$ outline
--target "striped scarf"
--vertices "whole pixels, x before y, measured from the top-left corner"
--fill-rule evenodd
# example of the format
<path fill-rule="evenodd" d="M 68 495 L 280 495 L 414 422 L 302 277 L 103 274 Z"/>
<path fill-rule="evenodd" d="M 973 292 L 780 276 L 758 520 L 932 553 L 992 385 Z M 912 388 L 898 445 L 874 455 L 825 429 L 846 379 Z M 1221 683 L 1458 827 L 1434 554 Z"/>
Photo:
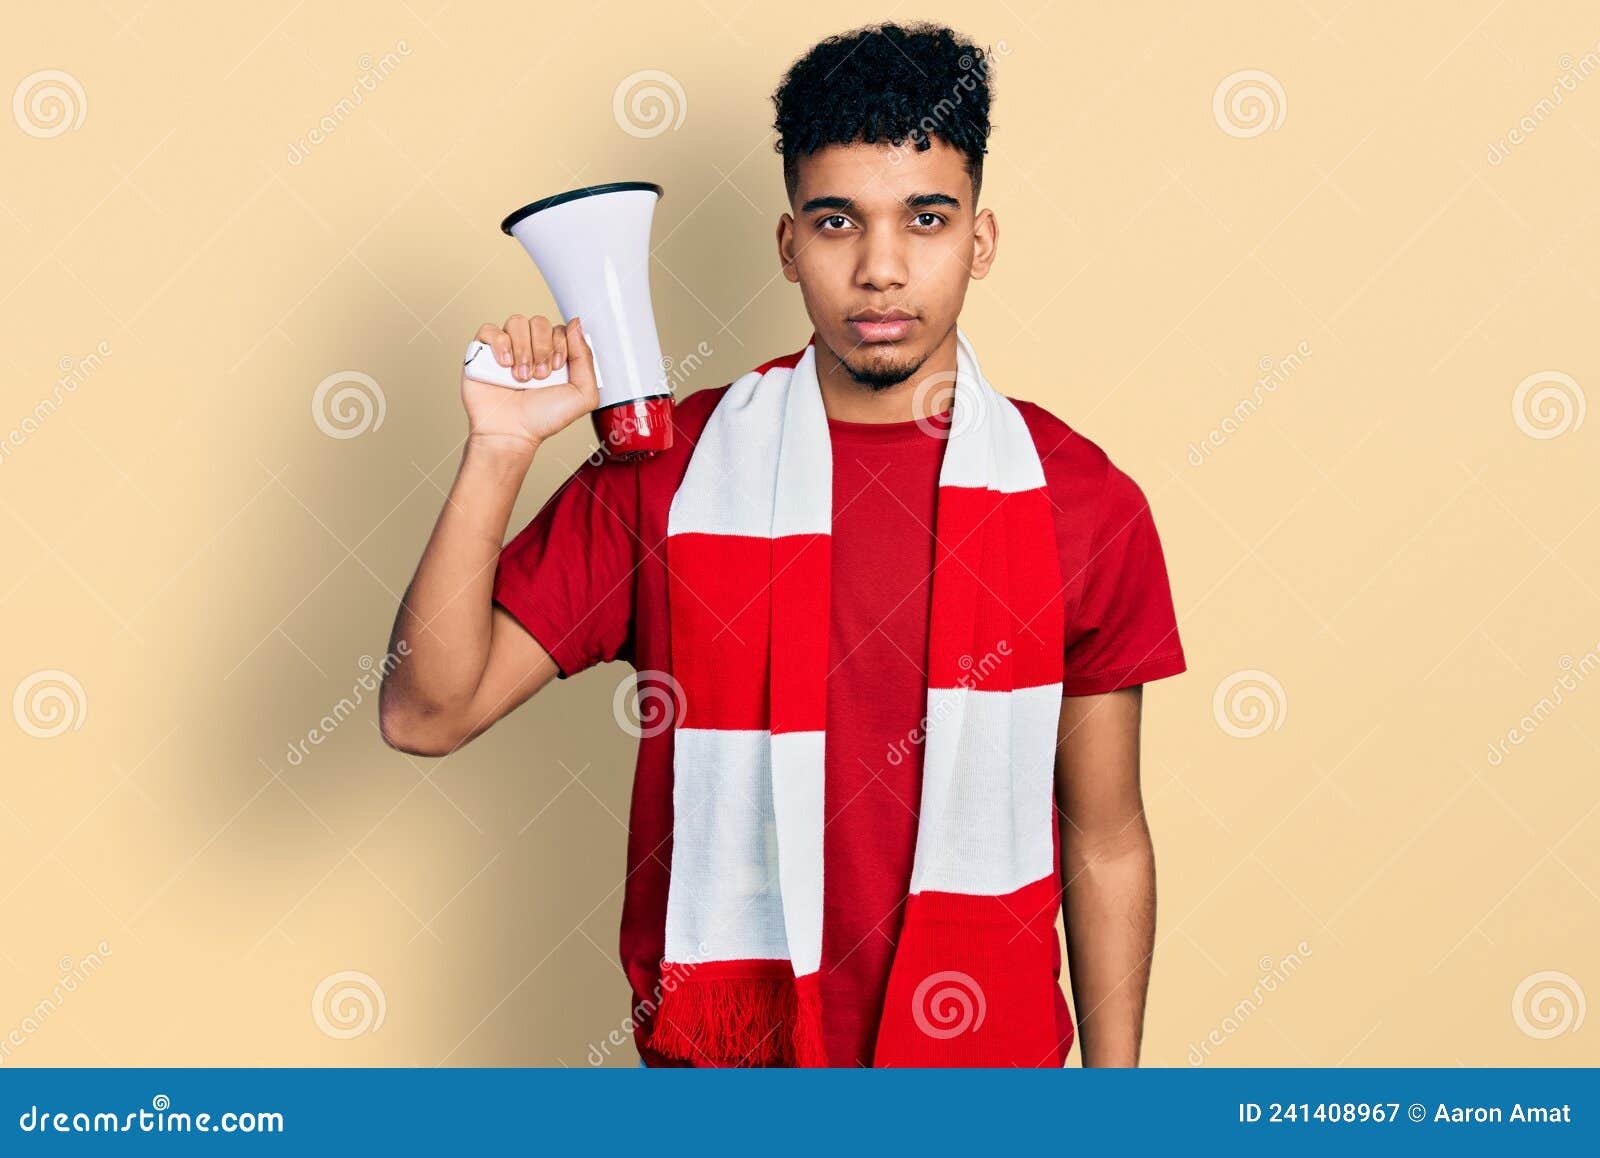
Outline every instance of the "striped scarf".
<path fill-rule="evenodd" d="M 800 355 L 764 365 L 733 382 L 707 421 L 671 503 L 666 542 L 671 657 L 679 707 L 674 723 L 674 826 L 661 993 L 649 1044 L 664 1054 L 698 1063 L 827 1066 L 819 976 L 822 950 L 825 711 L 828 672 L 832 474 L 830 433 L 816 374 L 815 336 Z M 1018 409 L 983 378 L 968 338 L 958 330 L 958 363 L 948 427 L 929 422 L 930 435 L 947 438 L 938 481 L 926 716 L 906 739 L 926 743 L 913 871 L 878 1028 L 874 1065 L 1057 1065 L 1053 952 L 1059 898 L 1053 776 L 1063 665 L 1063 624 L 1052 508 L 1036 447 Z"/>

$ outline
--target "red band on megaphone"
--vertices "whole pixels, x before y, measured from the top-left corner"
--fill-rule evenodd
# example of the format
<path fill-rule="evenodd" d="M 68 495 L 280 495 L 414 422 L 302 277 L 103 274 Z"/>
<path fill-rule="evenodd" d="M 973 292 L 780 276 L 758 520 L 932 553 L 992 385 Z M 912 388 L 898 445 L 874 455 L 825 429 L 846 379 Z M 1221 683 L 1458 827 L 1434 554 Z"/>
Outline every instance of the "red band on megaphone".
<path fill-rule="evenodd" d="M 594 427 L 600 439 L 602 452 L 609 458 L 623 460 L 647 457 L 671 447 L 673 443 L 672 413 L 673 397 L 669 394 L 629 400 L 600 408 L 593 412 Z"/>

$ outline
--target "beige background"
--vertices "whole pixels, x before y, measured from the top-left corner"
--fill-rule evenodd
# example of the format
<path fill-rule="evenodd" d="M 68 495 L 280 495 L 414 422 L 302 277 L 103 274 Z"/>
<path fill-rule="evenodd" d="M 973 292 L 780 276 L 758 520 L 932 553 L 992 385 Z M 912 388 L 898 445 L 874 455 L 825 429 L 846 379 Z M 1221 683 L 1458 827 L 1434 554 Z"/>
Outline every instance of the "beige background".
<path fill-rule="evenodd" d="M 1145 487 L 1163 535 L 1191 671 L 1147 690 L 1146 791 L 1160 864 L 1160 927 L 1145 1054 L 1157 1065 L 1209 1064 L 1594 1064 L 1597 1027 L 1578 1020 L 1600 983 L 1600 586 L 1599 421 L 1580 409 L 1600 388 L 1596 261 L 1600 256 L 1600 19 L 1583 3 L 1119 5 L 809 5 L 598 3 L 566 8 L 417 2 L 407 5 L 68 4 L 17 9 L 0 50 L 4 93 L 26 90 L 1 122 L 0 521 L 0 1041 L 17 1029 L 3 1064 L 633 1064 L 633 1048 L 605 1043 L 629 1012 L 615 951 L 633 749 L 612 709 L 626 666 L 602 666 L 541 696 L 452 759 L 415 761 L 380 745 L 371 697 L 296 765 L 288 754 L 374 663 L 459 457 L 458 354 L 480 321 L 552 306 L 542 281 L 497 221 L 534 196 L 607 179 L 660 181 L 653 285 L 664 348 L 712 351 L 688 389 L 722 384 L 809 333 L 797 289 L 777 276 L 771 232 L 784 201 L 767 97 L 791 59 L 822 35 L 885 17 L 944 19 L 1001 52 L 985 200 L 1002 222 L 999 268 L 972 292 L 962 320 L 999 387 L 1044 404 L 1100 444 Z M 591 448 L 582 425 L 554 440 L 523 489 L 513 532 Z M 319 382 L 369 374 L 370 415 L 312 410 Z M 648 69 L 669 74 L 667 121 L 614 108 Z M 1286 358 L 1296 363 L 1196 466 L 1188 456 Z M 1566 674 L 1573 688 L 1496 766 L 1487 754 Z M 34 1008 L 95 953 L 100 966 L 36 1026 Z M 1214 100 L 1239 84 L 1268 94 L 1264 120 Z M 1300 968 L 1266 994 L 1256 984 L 1292 953 Z M 66 110 L 26 99 L 41 86 L 66 94 Z M 1214 706 L 1244 672 L 1245 704 Z"/>

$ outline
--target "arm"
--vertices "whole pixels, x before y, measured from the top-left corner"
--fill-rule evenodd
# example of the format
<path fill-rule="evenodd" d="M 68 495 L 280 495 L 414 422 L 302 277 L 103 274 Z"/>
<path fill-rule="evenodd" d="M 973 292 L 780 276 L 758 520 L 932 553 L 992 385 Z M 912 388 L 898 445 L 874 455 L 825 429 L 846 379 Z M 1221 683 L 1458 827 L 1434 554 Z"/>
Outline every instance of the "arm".
<path fill-rule="evenodd" d="M 568 384 L 520 390 L 462 379 L 469 431 L 460 468 L 396 617 L 389 650 L 379 701 L 380 731 L 389 746 L 418 755 L 445 755 L 475 737 L 555 678 L 558 667 L 541 645 L 491 599 L 496 565 L 517 494 L 542 440 L 599 404 L 588 343 L 572 342 Z M 566 331 L 581 334 L 580 320 L 554 328 L 544 318 L 513 315 L 503 329 L 486 324 L 477 334 L 522 381 L 529 381 L 536 364 L 543 375 L 569 361 Z"/>
<path fill-rule="evenodd" d="M 1144 814 L 1139 781 L 1141 684 L 1105 694 L 1063 697 L 1055 774 L 1064 897 L 1063 906 L 1072 991 L 1079 1018 L 1080 1046 L 1085 1067 L 1138 1065 L 1155 925 L 1156 893 L 1153 847 Z"/>
<path fill-rule="evenodd" d="M 485 730 L 556 677 L 557 666 L 548 654 L 505 610 L 492 604 L 491 591 L 497 558 L 516 496 L 532 459 L 469 441 L 454 483 L 395 619 L 388 655 L 399 656 L 398 644 L 405 640 L 406 652 L 385 676 L 380 692 L 380 728 L 385 742 L 401 751 L 430 756 L 445 755 Z"/>

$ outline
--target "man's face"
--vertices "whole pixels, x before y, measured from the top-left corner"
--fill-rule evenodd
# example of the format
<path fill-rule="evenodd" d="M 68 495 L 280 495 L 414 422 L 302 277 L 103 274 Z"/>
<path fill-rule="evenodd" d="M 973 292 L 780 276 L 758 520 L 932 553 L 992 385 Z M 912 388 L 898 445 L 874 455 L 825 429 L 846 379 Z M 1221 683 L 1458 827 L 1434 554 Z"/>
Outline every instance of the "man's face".
<path fill-rule="evenodd" d="M 778 226 L 778 243 L 785 277 L 798 284 L 818 338 L 840 359 L 856 382 L 883 390 L 910 377 L 955 328 L 969 279 L 985 277 L 994 256 L 998 230 L 991 211 L 976 212 L 964 154 L 936 137 L 926 152 L 885 142 L 826 146 L 800 159 L 793 217 L 785 213 Z"/>

